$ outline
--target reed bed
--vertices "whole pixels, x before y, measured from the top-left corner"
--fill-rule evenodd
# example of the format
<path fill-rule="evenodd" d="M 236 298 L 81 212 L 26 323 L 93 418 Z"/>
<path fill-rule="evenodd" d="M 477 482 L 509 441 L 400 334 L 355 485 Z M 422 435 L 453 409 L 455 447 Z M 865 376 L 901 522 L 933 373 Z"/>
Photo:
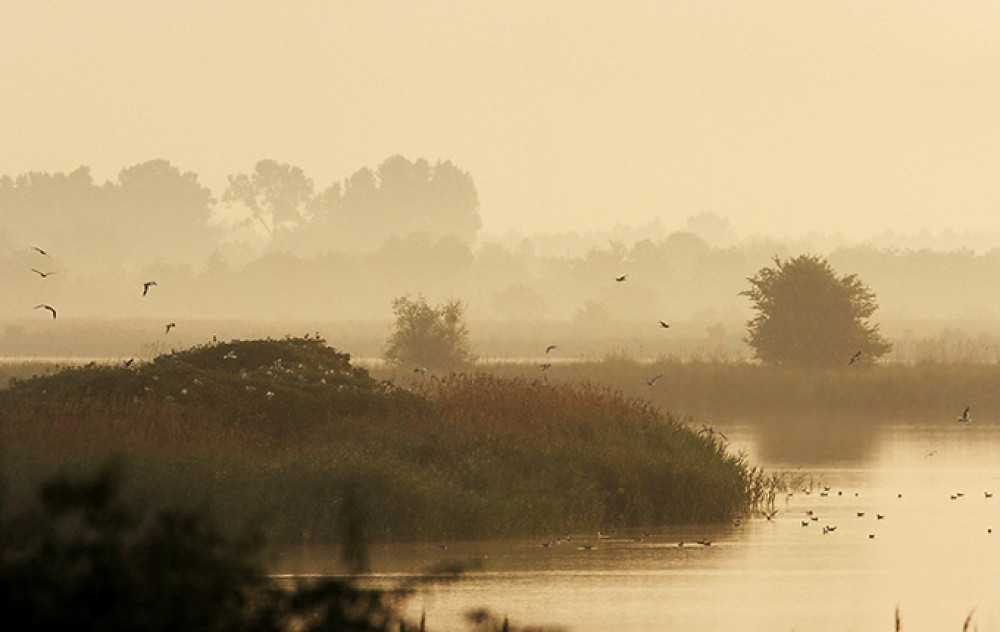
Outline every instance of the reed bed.
<path fill-rule="evenodd" d="M 539 364 L 509 363 L 481 364 L 476 369 L 507 378 L 542 379 L 553 385 L 600 383 L 620 390 L 623 396 L 647 400 L 681 417 L 702 420 L 717 418 L 757 421 L 773 417 L 787 418 L 816 413 L 845 417 L 864 417 L 866 421 L 918 421 L 932 419 L 952 419 L 970 404 L 977 420 L 1000 419 L 1000 366 L 993 364 L 889 364 L 850 366 L 835 369 L 817 370 L 765 366 L 744 362 L 697 362 L 663 358 L 650 362 L 642 362 L 623 355 L 611 354 L 600 360 L 554 364 L 543 372 Z M 394 374 L 386 368 L 373 374 L 389 377 Z M 662 375 L 652 387 L 646 383 L 655 375 Z"/>
<path fill-rule="evenodd" d="M 337 542 L 349 524 L 360 525 L 368 539 L 457 539 L 573 532 L 691 522 L 721 521 L 745 513 L 766 497 L 767 479 L 715 437 L 699 435 L 657 406 L 597 383 L 553 385 L 540 380 L 484 374 L 453 374 L 400 385 L 376 379 L 318 339 L 291 338 L 214 344 L 163 356 L 143 365 L 79 367 L 21 381 L 0 393 L 0 440 L 10 503 L 28 502 L 21 491 L 59 471 L 93 466 L 111 454 L 124 454 L 130 464 L 128 493 L 167 504 L 206 506 L 232 525 L 256 521 L 272 542 Z"/>

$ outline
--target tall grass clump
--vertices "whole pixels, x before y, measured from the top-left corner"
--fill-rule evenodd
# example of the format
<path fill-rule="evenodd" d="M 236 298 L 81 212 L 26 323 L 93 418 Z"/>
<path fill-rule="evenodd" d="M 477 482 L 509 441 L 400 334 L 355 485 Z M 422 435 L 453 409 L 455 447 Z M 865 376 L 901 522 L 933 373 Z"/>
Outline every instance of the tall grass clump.
<path fill-rule="evenodd" d="M 763 476 L 716 438 L 698 434 L 650 403 L 594 383 L 553 385 L 533 380 L 478 374 L 450 374 L 442 379 L 428 377 L 412 389 L 377 380 L 319 339 L 290 339 L 223 342 L 165 355 L 142 365 L 81 367 L 14 383 L 0 394 L 0 435 L 3 471 L 10 481 L 11 501 L 19 502 L 18 492 L 65 468 L 92 465 L 114 454 L 125 454 L 135 472 L 126 491 L 176 505 L 204 503 L 229 521 L 256 520 L 271 542 L 337 542 L 346 536 L 340 517 L 349 506 L 355 536 L 373 540 L 495 537 L 690 522 L 721 521 L 746 511 L 766 496 Z"/>

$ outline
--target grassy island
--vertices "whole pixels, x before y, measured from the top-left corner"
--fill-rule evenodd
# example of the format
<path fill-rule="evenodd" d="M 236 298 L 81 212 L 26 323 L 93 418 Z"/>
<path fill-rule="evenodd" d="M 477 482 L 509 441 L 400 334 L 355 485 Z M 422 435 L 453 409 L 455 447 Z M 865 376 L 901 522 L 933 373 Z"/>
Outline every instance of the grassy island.
<path fill-rule="evenodd" d="M 561 385 L 478 373 L 419 378 L 408 389 L 375 378 L 319 338 L 290 338 L 215 343 L 157 357 L 151 362 L 121 366 L 91 365 L 13 381 L 0 395 L 0 437 L 8 503 L 24 503 L 40 482 L 61 471 L 92 468 L 112 455 L 123 455 L 128 465 L 128 493 L 163 504 L 206 507 L 231 525 L 257 522 L 271 542 L 337 542 L 349 531 L 344 516 L 369 539 L 465 539 L 725 520 L 747 511 L 763 497 L 763 478 L 739 455 L 733 455 L 716 436 L 700 435 L 651 404 L 596 385 Z"/>

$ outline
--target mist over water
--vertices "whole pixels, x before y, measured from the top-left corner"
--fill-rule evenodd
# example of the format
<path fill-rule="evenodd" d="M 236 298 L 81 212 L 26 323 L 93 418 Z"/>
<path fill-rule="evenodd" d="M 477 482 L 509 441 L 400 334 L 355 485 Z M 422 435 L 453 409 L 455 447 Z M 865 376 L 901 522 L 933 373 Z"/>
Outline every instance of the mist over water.
<path fill-rule="evenodd" d="M 812 441 L 766 434 L 757 422 L 727 428 L 734 448 L 746 449 L 754 461 L 772 469 L 804 474 L 793 494 L 779 499 L 774 521 L 757 516 L 732 524 L 665 526 L 643 533 L 623 532 L 604 539 L 596 533 L 573 533 L 568 543 L 543 538 L 480 542 L 449 542 L 445 551 L 436 543 L 387 545 L 374 548 L 372 581 L 381 582 L 448 559 L 473 564 L 465 580 L 428 591 L 410 605 L 414 613 L 427 612 L 429 622 L 446 629 L 458 626 L 467 610 L 484 605 L 520 624 L 560 625 L 573 630 L 629 629 L 798 630 L 893 629 L 893 615 L 898 606 L 904 630 L 959 630 L 969 613 L 980 630 L 996 629 L 1000 622 L 996 597 L 1000 588 L 1000 501 L 984 495 L 1000 488 L 1000 431 L 994 426 L 961 427 L 953 422 L 883 424 L 871 418 L 859 424 L 872 429 L 849 446 L 832 428 Z M 336 552 L 321 549 L 285 550 L 274 565 L 278 572 L 309 573 L 338 572 Z M 827 439 L 838 442 L 816 450 Z M 695 543 L 707 539 L 710 547 Z"/>
<path fill-rule="evenodd" d="M 447 559 L 477 559 L 465 580 L 420 594 L 410 606 L 438 629 L 458 628 L 465 610 L 485 605 L 517 622 L 589 630 L 890 630 L 898 606 L 905 630 L 960 630 L 969 613 L 980 630 L 1000 629 L 1000 501 L 985 495 L 1000 491 L 1000 274 L 1000 226 L 996 219 L 1000 154 L 1000 4 L 979 0 L 950 5 L 924 0 L 895 5 L 865 2 L 579 3 L 296 3 L 246 2 L 237 9 L 185 0 L 140 5 L 112 0 L 94 6 L 63 2 L 0 5 L 0 55 L 6 71 L 0 118 L 0 375 L 25 379 L 64 367 L 142 365 L 163 354 L 233 340 L 319 338 L 409 394 L 450 374 L 385 361 L 396 298 L 459 301 L 475 361 L 459 367 L 545 386 L 600 384 L 642 400 L 689 425 L 717 427 L 753 464 L 798 480 L 773 521 L 755 514 L 734 523 L 658 526 L 648 533 L 573 533 L 504 541 L 392 543 L 372 546 L 370 582 L 387 583 Z M 878 308 L 871 319 L 892 349 L 871 361 L 819 371 L 762 365 L 746 341 L 754 307 L 743 292 L 762 268 L 802 255 L 815 255 L 870 288 Z M 336 552 L 318 545 L 276 551 L 275 573 L 342 573 Z M 974 410 L 971 425 L 955 421 L 966 405 Z"/>

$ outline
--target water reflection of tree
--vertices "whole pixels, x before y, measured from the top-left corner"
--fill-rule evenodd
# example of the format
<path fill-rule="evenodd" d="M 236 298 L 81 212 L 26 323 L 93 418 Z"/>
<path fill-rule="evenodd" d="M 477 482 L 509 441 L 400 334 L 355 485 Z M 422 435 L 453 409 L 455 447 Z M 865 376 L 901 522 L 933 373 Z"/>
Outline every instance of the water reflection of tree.
<path fill-rule="evenodd" d="M 792 413 L 787 416 L 767 416 L 748 421 L 743 419 L 756 435 L 757 445 L 757 457 L 761 462 L 808 466 L 823 464 L 845 464 L 869 461 L 878 451 L 880 444 L 880 425 L 866 415 L 842 415 L 813 412 L 808 413 Z"/>

